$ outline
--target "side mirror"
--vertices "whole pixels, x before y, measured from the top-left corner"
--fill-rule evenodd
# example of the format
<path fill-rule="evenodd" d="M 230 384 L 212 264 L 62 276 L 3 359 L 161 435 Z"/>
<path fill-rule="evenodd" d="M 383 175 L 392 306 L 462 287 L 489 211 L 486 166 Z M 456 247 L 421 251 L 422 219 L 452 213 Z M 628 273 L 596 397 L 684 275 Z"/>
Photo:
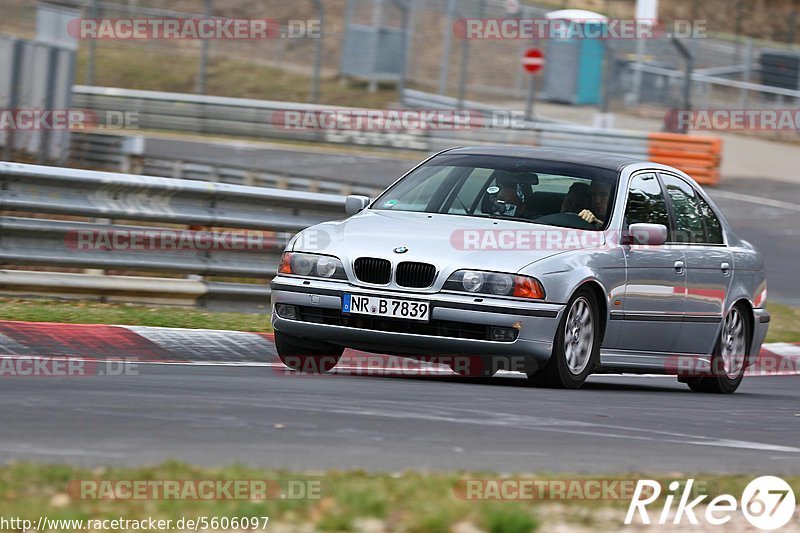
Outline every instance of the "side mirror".
<path fill-rule="evenodd" d="M 629 245 L 639 245 L 660 246 L 666 244 L 668 233 L 667 226 L 660 224 L 637 223 L 629 226 L 627 234 L 623 234 L 622 244 Z"/>
<path fill-rule="evenodd" d="M 345 210 L 348 216 L 351 216 L 356 214 L 367 207 L 370 203 L 371 200 L 368 197 L 359 195 L 350 195 L 346 197 L 345 206 Z"/>

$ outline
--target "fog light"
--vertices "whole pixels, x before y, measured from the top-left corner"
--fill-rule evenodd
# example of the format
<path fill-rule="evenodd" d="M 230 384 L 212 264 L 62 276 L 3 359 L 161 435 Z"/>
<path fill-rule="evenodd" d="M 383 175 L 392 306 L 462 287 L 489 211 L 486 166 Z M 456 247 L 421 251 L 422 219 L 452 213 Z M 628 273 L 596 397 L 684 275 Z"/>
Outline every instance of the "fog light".
<path fill-rule="evenodd" d="M 297 319 L 297 310 L 296 306 L 292 305 L 282 304 L 276 304 L 276 312 L 279 317 L 287 319 Z"/>
<path fill-rule="evenodd" d="M 516 340 L 518 334 L 517 330 L 513 328 L 499 327 L 492 327 L 490 330 L 490 340 L 494 341 L 505 342 L 512 342 Z"/>

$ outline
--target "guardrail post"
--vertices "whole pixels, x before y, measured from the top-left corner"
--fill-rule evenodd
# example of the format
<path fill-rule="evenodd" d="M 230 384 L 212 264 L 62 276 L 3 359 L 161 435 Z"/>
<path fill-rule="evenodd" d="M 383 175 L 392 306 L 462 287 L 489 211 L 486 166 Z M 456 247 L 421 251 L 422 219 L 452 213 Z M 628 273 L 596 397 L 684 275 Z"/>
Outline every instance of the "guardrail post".
<path fill-rule="evenodd" d="M 445 95 L 447 90 L 447 85 L 449 73 L 450 59 L 450 50 L 452 41 L 453 27 L 453 20 L 456 7 L 456 0 L 448 0 L 447 4 L 444 29 L 444 37 L 441 62 L 440 63 L 439 95 Z"/>
<path fill-rule="evenodd" d="M 89 275 L 105 276 L 107 273 L 107 271 L 103 269 L 96 269 L 90 268 L 85 270 L 84 268 L 83 273 Z M 112 220 L 107 218 L 95 218 L 91 220 L 96 224 L 112 225 Z"/>
<path fill-rule="evenodd" d="M 88 46 L 87 68 L 85 80 L 85 85 L 94 85 L 95 77 L 96 39 L 89 39 Z M 99 17 L 98 0 L 91 0 L 89 12 L 89 19 L 95 19 Z"/>
<path fill-rule="evenodd" d="M 8 105 L 9 109 L 16 109 L 19 97 L 19 88 L 22 66 L 23 41 L 14 38 L 12 41 L 11 74 L 11 78 L 9 81 L 10 93 L 8 97 Z M 14 128 L 8 128 L 5 132 L 5 143 L 3 156 L 5 160 L 12 160 L 14 148 Z"/>
<path fill-rule="evenodd" d="M 754 47 L 754 43 L 753 38 L 748 38 L 745 49 L 744 62 L 743 82 L 748 83 L 751 81 L 752 71 L 752 66 Z M 749 90 L 742 86 L 740 97 L 740 109 L 747 109 L 749 104 Z"/>
<path fill-rule="evenodd" d="M 673 45 L 674 45 L 684 59 L 685 63 L 684 78 L 683 97 L 682 106 L 684 110 L 689 111 L 691 110 L 691 99 L 692 77 L 694 66 L 694 56 L 685 44 L 676 37 L 672 36 L 671 41 Z M 686 129 L 684 128 L 682 133 L 686 133 Z"/>
<path fill-rule="evenodd" d="M 323 50 L 322 46 L 325 28 L 324 22 L 325 14 L 324 7 L 321 0 L 314 0 L 320 22 L 320 35 L 315 44 L 315 49 L 314 68 L 312 84 L 312 92 L 311 99 L 314 104 L 319 103 L 320 93 L 320 82 L 322 55 Z"/>
<path fill-rule="evenodd" d="M 144 162 L 143 158 L 145 150 L 145 138 L 140 136 L 124 137 L 121 143 L 121 150 L 122 154 L 120 171 L 126 173 L 139 174 L 143 173 Z"/>
<path fill-rule="evenodd" d="M 210 39 L 202 39 L 201 44 L 201 54 L 196 85 L 196 94 L 205 94 L 207 87 L 207 70 Z M 211 17 L 213 12 L 212 0 L 205 0 L 205 6 L 204 15 L 207 19 Z"/>

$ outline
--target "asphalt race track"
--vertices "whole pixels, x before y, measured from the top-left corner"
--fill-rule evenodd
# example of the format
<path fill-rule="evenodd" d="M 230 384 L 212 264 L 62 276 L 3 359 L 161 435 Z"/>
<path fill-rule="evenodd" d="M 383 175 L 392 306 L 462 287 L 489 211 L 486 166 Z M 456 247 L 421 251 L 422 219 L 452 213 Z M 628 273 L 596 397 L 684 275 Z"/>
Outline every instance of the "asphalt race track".
<path fill-rule="evenodd" d="M 348 351 L 333 375 L 310 375 L 291 372 L 277 360 L 271 336 L 262 334 L 161 328 L 49 324 L 0 321 L 0 349 L 5 356 L 0 359 L 0 446 L 2 461 L 25 459 L 82 464 L 148 464 L 173 458 L 209 465 L 237 462 L 280 468 L 312 469 L 355 468 L 393 472 L 409 468 L 516 471 L 620 472 L 624 471 L 689 472 L 800 472 L 800 376 L 747 376 L 738 393 L 726 396 L 693 393 L 673 377 L 593 376 L 582 391 L 532 389 L 522 375 L 508 373 L 489 379 L 463 379 L 441 366 L 420 365 L 405 359 L 369 357 Z M 36 358 L 50 365 L 72 358 L 83 365 L 81 373 L 24 376 L 22 363 Z M 797 375 L 800 347 L 776 344 L 763 350 L 758 362 L 779 361 Z M 121 358 L 134 364 L 108 363 L 108 356 Z"/>
<path fill-rule="evenodd" d="M 669 377 L 594 377 L 580 392 L 529 388 L 523 378 L 506 377 L 480 381 L 455 378 L 398 378 L 343 376 L 290 376 L 272 367 L 141 365 L 138 375 L 52 378 L 48 377 L 3 379 L 0 442 L 3 461 L 24 459 L 85 465 L 120 464 L 148 464 L 172 458 L 210 465 L 236 462 L 280 468 L 308 469 L 361 468 L 377 471 L 399 471 L 403 469 L 602 472 L 648 471 L 800 473 L 800 379 L 796 377 L 748 377 L 739 392 L 730 396 L 695 394 Z"/>

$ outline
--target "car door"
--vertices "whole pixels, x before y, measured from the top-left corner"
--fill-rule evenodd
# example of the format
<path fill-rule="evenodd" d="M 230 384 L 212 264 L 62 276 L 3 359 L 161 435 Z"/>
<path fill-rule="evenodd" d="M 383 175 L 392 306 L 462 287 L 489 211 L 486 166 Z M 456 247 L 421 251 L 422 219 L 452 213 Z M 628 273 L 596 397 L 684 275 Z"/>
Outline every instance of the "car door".
<path fill-rule="evenodd" d="M 626 261 L 626 285 L 623 299 L 619 306 L 615 304 L 612 318 L 622 319 L 623 323 L 619 340 L 619 349 L 641 352 L 672 352 L 676 349 L 683 315 L 686 284 L 685 256 L 682 247 L 666 244 L 662 246 L 624 246 Z M 669 212 L 663 189 L 656 173 L 648 171 L 634 175 L 630 181 L 624 222 L 627 226 L 636 223 L 662 224 L 670 228 Z"/>
<path fill-rule="evenodd" d="M 661 177 L 665 187 L 669 204 L 675 224 L 669 240 L 684 245 L 686 266 L 686 282 L 687 286 L 683 326 L 678 341 L 677 351 L 681 353 L 702 354 L 711 353 L 724 312 L 724 307 L 731 282 L 733 265 L 732 254 L 725 244 L 720 222 L 709 205 L 692 185 L 678 176 L 662 172 Z"/>

